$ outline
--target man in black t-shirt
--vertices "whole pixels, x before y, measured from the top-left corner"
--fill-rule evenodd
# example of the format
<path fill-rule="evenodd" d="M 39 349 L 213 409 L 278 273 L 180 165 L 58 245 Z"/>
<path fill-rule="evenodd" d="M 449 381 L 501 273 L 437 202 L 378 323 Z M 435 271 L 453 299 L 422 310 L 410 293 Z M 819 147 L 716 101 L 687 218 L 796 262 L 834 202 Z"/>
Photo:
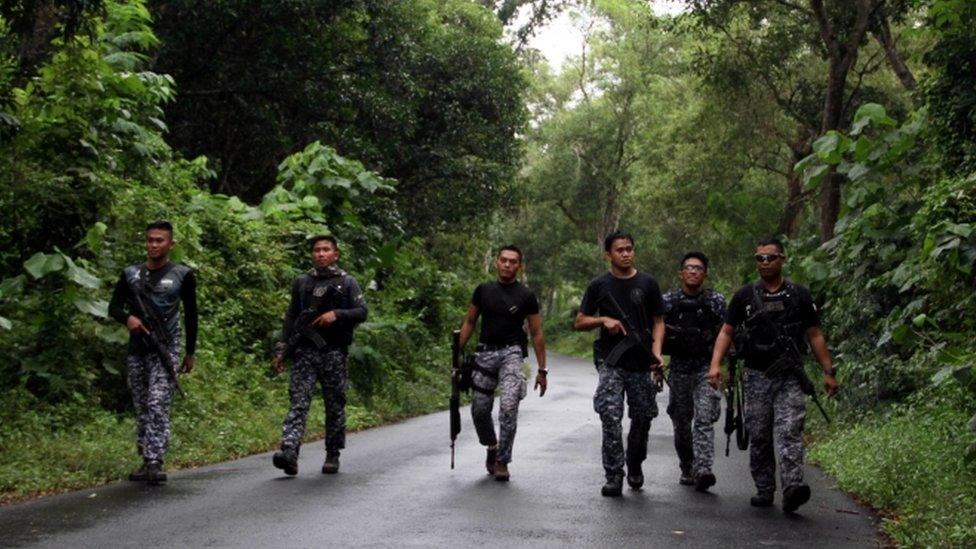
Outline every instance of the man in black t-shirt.
<path fill-rule="evenodd" d="M 605 496 L 621 496 L 625 459 L 622 437 L 622 422 L 625 394 L 631 423 L 626 453 L 627 479 L 630 486 L 636 490 L 643 485 L 642 463 L 646 457 L 648 437 L 651 421 L 657 414 L 656 395 L 660 385 L 661 349 L 664 336 L 663 303 L 659 286 L 653 276 L 638 272 L 634 266 L 634 242 L 629 234 L 618 231 L 607 236 L 604 243 L 605 254 L 611 265 L 611 270 L 592 281 L 586 289 L 574 325 L 575 330 L 591 330 L 600 327 L 600 335 L 594 344 L 594 361 L 599 374 L 599 382 L 594 397 L 594 409 L 600 415 L 603 427 L 602 456 L 607 481 L 600 492 Z"/>
<path fill-rule="evenodd" d="M 804 450 L 802 436 L 806 411 L 805 397 L 796 375 L 782 372 L 782 368 L 770 369 L 773 364 L 789 355 L 789 340 L 802 352 L 806 351 L 807 341 L 824 373 L 824 387 L 829 396 L 834 394 L 838 387 L 832 362 L 820 324 L 817 310 L 808 289 L 783 277 L 782 272 L 785 256 L 782 242 L 774 238 L 765 238 L 758 243 L 755 253 L 760 280 L 739 290 L 731 300 L 725 322 L 716 340 L 708 374 L 711 385 L 717 389 L 721 378 L 720 363 L 735 338 L 736 349 L 744 359 L 745 426 L 750 438 L 750 468 L 758 493 L 750 500 L 753 506 L 766 507 L 772 505 L 776 486 L 774 445 L 779 456 L 784 511 L 793 512 L 810 499 L 810 489 L 803 481 Z"/>
<path fill-rule="evenodd" d="M 136 414 L 138 451 L 143 460 L 143 466 L 129 476 L 129 480 L 161 484 L 167 480 L 162 466 L 170 438 L 169 420 L 172 398 L 178 383 L 166 364 L 179 364 L 181 333 L 179 319 L 180 302 L 183 304 L 186 333 L 186 352 L 179 371 L 187 374 L 193 369 L 198 325 L 195 276 L 189 268 L 170 261 L 169 253 L 175 243 L 172 225 L 164 220 L 148 224 L 145 233 L 146 262 L 126 267 L 120 275 L 109 305 L 109 316 L 127 327 L 130 333 L 126 363 L 129 386 Z M 164 333 L 153 334 L 166 347 L 165 357 L 149 338 L 151 322 L 146 318 L 147 313 L 155 315 Z"/>
<path fill-rule="evenodd" d="M 501 248 L 496 258 L 497 280 L 480 284 L 476 289 L 460 330 L 460 347 L 464 347 L 472 335 L 479 316 L 482 317 L 479 341 L 475 355 L 476 367 L 472 375 L 473 381 L 472 417 L 480 442 L 487 447 L 486 468 L 497 480 L 506 481 L 510 478 L 507 464 L 511 461 L 513 440 L 516 431 L 518 407 L 521 399 L 526 395 L 526 380 L 521 368 L 523 360 L 527 355 L 527 339 L 524 325 L 527 319 L 538 364 L 535 386 L 542 397 L 548 388 L 544 338 L 538 300 L 530 290 L 515 279 L 522 266 L 522 253 L 516 246 L 508 245 Z M 496 388 L 500 388 L 499 405 L 499 432 L 497 438 L 491 414 Z"/>

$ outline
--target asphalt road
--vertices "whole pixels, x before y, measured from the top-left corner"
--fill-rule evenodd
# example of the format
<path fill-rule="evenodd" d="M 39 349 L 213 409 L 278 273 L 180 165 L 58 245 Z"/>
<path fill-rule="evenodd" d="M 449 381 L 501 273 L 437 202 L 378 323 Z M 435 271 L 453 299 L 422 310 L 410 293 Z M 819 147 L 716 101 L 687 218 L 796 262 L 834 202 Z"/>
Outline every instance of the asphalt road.
<path fill-rule="evenodd" d="M 468 409 L 462 410 L 463 426 L 458 442 L 456 470 L 449 470 L 448 414 L 439 413 L 349 435 L 339 475 L 320 474 L 324 451 L 319 442 L 305 445 L 298 477 L 286 477 L 271 465 L 270 452 L 202 468 L 169 473 L 168 485 L 159 487 L 123 482 L 0 508 L 0 546 L 94 547 L 271 547 L 319 546 L 358 547 L 535 546 L 662 547 L 876 547 L 876 521 L 815 468 L 807 466 L 807 478 L 814 496 L 796 515 L 786 516 L 778 507 L 759 509 L 748 506 L 753 490 L 746 455 L 733 447 L 731 456 L 725 458 L 721 419 L 717 425 L 716 485 L 706 494 L 680 485 L 668 417 L 659 418 L 653 423 L 643 491 L 625 489 L 623 498 L 601 498 L 600 425 L 591 400 L 596 381 L 595 369 L 587 361 L 551 356 L 550 392 L 543 399 L 532 393 L 522 403 L 509 483 L 498 482 L 484 474 L 484 451 L 477 442 Z M 667 396 L 657 396 L 662 416 Z"/>

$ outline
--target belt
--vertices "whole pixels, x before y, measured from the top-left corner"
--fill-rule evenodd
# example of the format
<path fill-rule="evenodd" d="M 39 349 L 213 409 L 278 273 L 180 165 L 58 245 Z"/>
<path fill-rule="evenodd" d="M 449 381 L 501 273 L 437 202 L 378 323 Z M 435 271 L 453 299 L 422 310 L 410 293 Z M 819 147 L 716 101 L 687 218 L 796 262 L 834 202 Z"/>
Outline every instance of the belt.
<path fill-rule="evenodd" d="M 493 344 L 483 343 L 479 343 L 476 347 L 476 352 L 487 352 L 503 350 L 512 347 L 517 347 L 522 348 L 520 343 Z"/>

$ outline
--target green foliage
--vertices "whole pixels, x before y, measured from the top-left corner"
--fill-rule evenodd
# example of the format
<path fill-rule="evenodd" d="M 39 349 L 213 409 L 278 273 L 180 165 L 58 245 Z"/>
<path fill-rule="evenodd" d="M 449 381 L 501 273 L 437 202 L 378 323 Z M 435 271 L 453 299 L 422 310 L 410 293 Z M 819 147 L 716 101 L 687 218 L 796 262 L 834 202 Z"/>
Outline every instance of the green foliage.
<path fill-rule="evenodd" d="M 163 44 L 156 59 L 155 70 L 172 74 L 181 85 L 181 99 L 167 107 L 173 145 L 188 155 L 207 154 L 219 176 L 209 183 L 212 190 L 256 201 L 274 186 L 277 160 L 316 140 L 333 145 L 341 154 L 359 159 L 371 170 L 399 180 L 396 200 L 407 227 L 426 234 L 469 217 L 487 218 L 490 213 L 483 204 L 504 202 L 521 154 L 517 133 L 524 127 L 523 79 L 511 49 L 501 42 L 501 25 L 491 12 L 468 0 L 411 0 L 400 2 L 365 0 L 330 2 L 306 0 L 257 4 L 248 0 L 228 0 L 202 3 L 188 0 L 152 2 Z"/>
<path fill-rule="evenodd" d="M 442 407 L 448 379 L 440 373 L 447 357 L 445 333 L 461 316 L 469 284 L 463 268 L 445 274 L 430 256 L 426 241 L 405 239 L 394 197 L 394 182 L 316 142 L 280 162 L 279 183 L 254 207 L 236 197 L 211 193 L 204 187 L 215 175 L 203 157 L 188 161 L 173 153 L 164 140 L 161 105 L 175 96 L 171 78 L 146 71 L 145 49 L 156 43 L 142 2 L 107 2 L 105 17 L 93 22 L 93 33 L 56 43 L 50 61 L 39 68 L 38 77 L 21 87 L 6 79 L 0 88 L 9 92 L 0 102 L 18 123 L 2 133 L 1 158 L 13 168 L 0 174 L 0 236 L 17 242 L 0 253 L 0 478 L 0 499 L 87 485 L 119 477 L 134 465 L 130 403 L 124 380 L 125 328 L 107 318 L 107 300 L 123 266 L 144 260 L 142 241 L 146 221 L 165 218 L 175 225 L 173 259 L 191 266 L 197 274 L 201 324 L 196 369 L 183 383 L 189 397 L 174 405 L 174 437 L 168 462 L 176 467 L 232 457 L 269 448 L 278 436 L 287 401 L 287 379 L 268 377 L 272 349 L 293 278 L 309 264 L 307 236 L 327 231 L 337 236 L 343 253 L 341 264 L 366 287 L 370 316 L 350 350 L 350 427 L 359 428 Z M 309 437 L 321 436 L 321 411 L 312 416 Z"/>
<path fill-rule="evenodd" d="M 831 430 L 819 433 L 810 453 L 812 460 L 837 479 L 841 488 L 856 493 L 868 504 L 882 512 L 882 528 L 899 546 L 924 547 L 944 546 L 963 547 L 976 545 L 976 516 L 971 512 L 976 506 L 976 464 L 964 462 L 961 457 L 973 436 L 964 425 L 967 418 L 976 411 L 970 391 L 955 382 L 941 387 L 924 389 L 899 406 L 867 413 L 860 421 L 835 423 Z"/>
<path fill-rule="evenodd" d="M 973 269 L 976 259 L 976 179 L 972 177 L 943 177 L 925 162 L 917 145 L 928 127 L 924 110 L 899 127 L 880 105 L 869 104 L 859 108 L 850 136 L 834 132 L 816 140 L 813 154 L 797 166 L 817 172 L 815 165 L 833 165 L 850 180 L 837 236 L 802 261 L 803 271 L 817 292 L 827 298 L 826 316 L 841 359 L 860 365 L 848 375 L 855 388 L 849 398 L 873 400 L 901 397 L 923 385 L 938 372 L 937 382 L 954 372 L 973 371 L 971 359 L 976 353 L 972 334 L 976 328 L 971 312 L 974 306 Z M 860 284 L 834 284 L 843 273 L 850 273 Z"/>

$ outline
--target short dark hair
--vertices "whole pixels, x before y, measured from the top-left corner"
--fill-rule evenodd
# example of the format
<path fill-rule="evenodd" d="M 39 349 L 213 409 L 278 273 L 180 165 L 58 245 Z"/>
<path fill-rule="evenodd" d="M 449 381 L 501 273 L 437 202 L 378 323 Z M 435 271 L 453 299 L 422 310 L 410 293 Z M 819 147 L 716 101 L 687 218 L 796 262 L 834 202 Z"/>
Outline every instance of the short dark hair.
<path fill-rule="evenodd" d="M 339 249 L 337 241 L 335 237 L 331 235 L 314 235 L 308 239 L 309 245 L 309 249 L 312 250 L 318 242 L 325 240 L 331 243 L 334 250 L 338 251 Z"/>
<path fill-rule="evenodd" d="M 684 256 L 681 261 L 679 266 L 682 268 L 684 267 L 686 261 L 691 258 L 695 258 L 701 261 L 703 264 L 705 271 L 708 271 L 709 261 L 707 257 L 703 252 L 697 251 L 688 251 Z"/>
<path fill-rule="evenodd" d="M 785 254 L 785 248 L 783 242 L 778 238 L 774 236 L 770 235 L 759 239 L 756 245 L 757 248 L 761 246 L 776 245 L 779 251 L 779 253 Z"/>
<path fill-rule="evenodd" d="M 500 256 L 501 252 L 506 250 L 513 251 L 518 254 L 520 264 L 522 262 L 523 256 L 522 252 L 520 248 L 513 244 L 508 244 L 499 248 L 498 252 L 496 255 L 496 257 Z"/>
<path fill-rule="evenodd" d="M 168 232 L 172 241 L 174 232 L 172 224 L 168 221 L 164 220 L 157 220 L 146 224 L 145 232 L 152 230 L 164 230 Z"/>
<path fill-rule="evenodd" d="M 605 237 L 604 242 L 604 250 L 607 252 L 611 251 L 612 245 L 613 247 L 613 242 L 619 239 L 625 239 L 629 240 L 632 246 L 634 246 L 634 240 L 631 234 L 627 232 L 618 229 L 612 232 Z"/>

